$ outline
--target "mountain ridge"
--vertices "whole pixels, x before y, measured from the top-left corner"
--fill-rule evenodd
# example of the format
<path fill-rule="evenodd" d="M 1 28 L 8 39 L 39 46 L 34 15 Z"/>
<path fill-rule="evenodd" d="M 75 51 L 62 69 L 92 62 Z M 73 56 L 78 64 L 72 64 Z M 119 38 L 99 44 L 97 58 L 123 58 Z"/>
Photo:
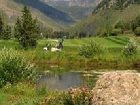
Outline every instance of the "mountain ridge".
<path fill-rule="evenodd" d="M 135 0 L 133 3 L 131 0 L 127 0 L 125 1 L 130 1 L 132 2 L 128 2 L 127 5 L 124 5 L 124 1 L 121 5 L 116 5 L 116 1 L 118 1 L 119 0 L 115 0 L 114 1 L 113 4 L 107 5 L 112 1 L 114 0 L 112 0 L 108 0 L 110 2 L 107 2 L 107 0 L 103 0 L 100 3 L 93 12 L 94 13 L 90 15 L 86 18 L 77 23 L 71 30 L 72 31 L 76 32 L 80 32 L 84 33 L 88 35 L 97 35 L 105 33 L 107 25 L 109 24 L 111 28 L 113 28 L 117 22 L 121 21 L 125 21 L 123 22 L 128 23 L 132 21 L 138 16 L 140 16 L 140 7 L 139 0 Z M 119 6 L 123 6 L 123 8 L 118 8 Z"/>
<path fill-rule="evenodd" d="M 90 14 L 91 14 L 95 7 L 99 4 L 100 0 L 40 0 L 58 9 L 59 10 L 63 11 L 67 13 L 71 16 L 74 18 L 72 19 L 79 20 L 80 20 L 86 17 Z"/>
<path fill-rule="evenodd" d="M 98 4 L 99 0 L 41 0 L 47 3 L 53 3 L 57 5 L 59 4 L 60 6 L 61 3 L 64 4 L 68 6 L 73 6 L 71 7 L 76 6 L 87 7 L 91 6 L 96 5 Z M 94 3 L 95 3 L 95 4 L 94 5 Z"/>
<path fill-rule="evenodd" d="M 101 1 L 98 5 L 94 10 L 93 12 L 95 13 L 101 10 L 112 8 L 119 9 L 123 9 L 131 5 L 131 4 L 140 3 L 140 1 L 138 0 L 101 0 Z"/>
<path fill-rule="evenodd" d="M 66 14 L 63 12 L 59 10 L 55 9 L 54 8 L 50 6 L 49 6 L 46 4 L 43 4 L 46 6 L 47 5 L 47 7 L 49 7 L 49 9 L 52 10 L 52 9 L 53 8 L 53 10 L 57 10 L 53 13 L 52 12 L 50 13 L 54 15 L 54 18 L 51 18 L 53 17 L 46 15 L 44 12 L 46 11 L 41 12 L 43 11 L 41 11 L 37 8 L 35 8 L 31 6 L 28 5 L 32 13 L 33 17 L 38 19 L 39 22 L 42 27 L 46 27 L 53 28 L 55 30 L 60 30 L 64 29 L 68 27 L 72 24 L 69 20 L 67 21 L 67 19 L 72 18 L 70 17 Z M 20 0 L 17 1 L 19 2 L 17 2 L 14 0 L 0 0 L 0 14 L 3 18 L 4 20 L 8 22 L 8 24 L 14 25 L 15 22 L 18 16 L 21 16 L 21 12 L 23 7 L 25 4 L 26 3 L 19 3 Z M 66 21 L 63 21 L 63 15 L 59 18 L 58 19 L 56 14 L 55 16 L 55 13 L 56 11 L 60 12 L 58 14 L 60 15 L 61 13 L 69 17 L 67 18 L 66 19 Z M 26 1 L 28 0 L 24 0 L 22 1 Z M 38 3 L 37 1 L 36 4 Z M 29 0 L 31 1 L 33 0 Z"/>
<path fill-rule="evenodd" d="M 72 23 L 73 21 L 73 19 L 67 14 L 54 8 L 53 7 L 46 4 L 45 4 L 39 0 L 31 0 L 33 1 L 25 0 L 14 0 L 15 2 L 20 3 L 24 5 L 26 5 L 36 9 L 43 13 L 49 17 L 57 21 L 65 22 L 68 23 Z"/>

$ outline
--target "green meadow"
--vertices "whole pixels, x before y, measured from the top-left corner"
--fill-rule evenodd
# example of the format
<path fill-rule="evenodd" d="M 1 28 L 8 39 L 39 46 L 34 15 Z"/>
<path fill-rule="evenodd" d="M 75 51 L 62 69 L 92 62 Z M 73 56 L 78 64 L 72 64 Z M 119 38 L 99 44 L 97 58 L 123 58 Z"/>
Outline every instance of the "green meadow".
<path fill-rule="evenodd" d="M 40 40 L 39 39 L 37 47 L 32 49 L 26 50 L 24 50 L 20 49 L 20 48 L 17 41 L 13 39 L 14 40 L 10 40 L 4 41 L 6 40 L 0 40 L 0 47 L 1 49 L 5 47 L 8 48 L 12 48 L 21 52 L 34 63 L 36 64 L 40 71 L 41 70 L 49 70 L 53 68 L 54 67 L 58 67 L 69 70 L 90 69 L 127 69 L 136 68 L 132 66 L 135 65 L 135 61 L 137 61 L 138 62 L 140 58 L 139 54 L 135 54 L 135 56 L 127 57 L 125 57 L 122 53 L 122 51 L 127 44 L 128 44 L 131 39 L 135 39 L 137 41 L 138 45 L 140 41 L 138 37 L 130 36 L 132 35 L 128 35 L 126 36 L 120 36 L 100 37 L 96 37 L 77 39 L 65 39 L 64 42 L 64 49 L 60 52 L 52 52 L 43 50 L 47 43 L 51 43 L 52 47 L 55 47 L 56 43 L 56 42 L 50 39 L 46 39 Z M 97 43 L 104 48 L 104 53 L 98 56 L 98 55 L 93 56 L 95 57 L 85 58 L 84 56 L 80 56 L 79 54 L 79 50 L 81 46 L 85 45 L 91 41 L 93 41 Z"/>
<path fill-rule="evenodd" d="M 18 47 L 18 43 L 15 39 L 4 41 L 6 40 L 0 40 L 0 49 L 6 48 L 10 49 L 11 48 L 16 50 L 21 53 L 26 57 L 34 64 L 35 64 L 37 68 L 37 72 L 50 70 L 56 73 L 59 73 L 68 71 L 72 70 L 79 71 L 87 71 L 94 70 L 98 71 L 99 70 L 103 71 L 104 69 L 111 70 L 115 70 L 113 69 L 120 70 L 136 69 L 138 70 L 140 58 L 139 53 L 134 55 L 134 56 L 125 57 L 122 53 L 123 48 L 128 44 L 131 39 L 135 39 L 139 45 L 139 41 L 140 43 L 139 37 L 129 36 L 120 36 L 100 37 L 85 38 L 79 39 L 65 39 L 64 42 L 64 49 L 60 52 L 48 52 L 42 49 L 46 46 L 46 43 L 51 43 L 53 47 L 57 43 L 51 40 L 53 39 L 49 39 L 39 40 L 38 43 L 37 47 L 32 49 L 26 50 L 20 49 L 19 45 Z M 30 84 L 31 83 L 22 82 L 17 84 L 13 85 L 8 84 L 1 89 L 0 92 L 0 105 L 42 105 L 41 103 L 45 98 L 46 97 L 51 97 L 56 96 L 57 92 L 54 92 L 46 88 L 38 89 L 36 87 L 34 83 Z M 98 56 L 98 55 L 95 56 L 90 58 L 86 58 L 82 56 L 79 55 L 79 50 L 81 46 L 86 44 L 91 41 L 93 41 L 98 43 L 105 49 L 104 53 Z"/>

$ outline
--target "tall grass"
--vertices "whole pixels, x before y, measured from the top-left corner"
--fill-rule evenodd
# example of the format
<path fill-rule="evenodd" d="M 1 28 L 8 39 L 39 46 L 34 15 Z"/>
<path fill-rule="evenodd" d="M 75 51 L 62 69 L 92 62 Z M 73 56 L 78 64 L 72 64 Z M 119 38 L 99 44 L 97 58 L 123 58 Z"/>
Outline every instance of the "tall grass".
<path fill-rule="evenodd" d="M 28 79 L 27 80 L 32 78 L 34 74 L 34 66 L 28 62 L 22 54 L 17 51 L 16 51 L 12 49 L 3 48 L 0 52 L 0 59 L 1 57 L 0 62 L 0 87 L 2 87 L 8 83 L 12 84 L 16 84 L 15 83 Z"/>
<path fill-rule="evenodd" d="M 101 68 L 107 67 L 110 68 L 111 62 L 117 62 L 117 65 L 121 65 L 120 68 L 124 66 L 124 68 L 125 68 L 127 64 L 127 69 L 131 68 L 132 64 L 136 61 L 139 61 L 140 59 L 140 58 L 139 54 L 136 55 L 132 57 L 125 57 L 122 52 L 124 47 L 129 43 L 129 39 L 133 36 L 117 36 L 113 37 L 102 37 L 104 38 L 99 37 L 95 37 L 79 39 L 66 39 L 64 42 L 64 50 L 63 48 L 62 52 L 47 52 L 43 50 L 43 49 L 48 41 L 49 40 L 40 40 L 38 41 L 38 45 L 36 49 L 30 49 L 25 51 L 25 50 L 18 49 L 18 43 L 15 43 L 17 42 L 13 40 L 5 41 L 0 40 L 0 49 L 4 47 L 16 49 L 15 48 L 20 52 L 23 53 L 24 56 L 30 59 L 31 62 L 37 64 L 35 65 L 39 67 L 39 70 L 42 70 L 53 69 L 50 67 L 55 66 L 56 66 L 68 69 L 80 69 L 89 67 L 90 69 L 90 66 L 97 64 L 94 68 L 94 69 L 98 68 L 98 63 L 101 64 Z M 87 45 L 87 43 L 91 40 L 92 40 L 100 45 L 104 48 L 103 51 L 105 53 L 99 54 L 97 54 L 93 57 L 89 57 L 88 59 L 84 57 L 79 55 L 79 48 L 83 45 Z M 55 43 L 53 42 L 50 43 L 54 46 L 55 46 Z M 115 64 L 113 64 L 114 68 L 116 67 Z M 137 38 L 137 39 L 139 43 L 139 38 Z M 107 64 L 104 62 L 108 62 Z"/>

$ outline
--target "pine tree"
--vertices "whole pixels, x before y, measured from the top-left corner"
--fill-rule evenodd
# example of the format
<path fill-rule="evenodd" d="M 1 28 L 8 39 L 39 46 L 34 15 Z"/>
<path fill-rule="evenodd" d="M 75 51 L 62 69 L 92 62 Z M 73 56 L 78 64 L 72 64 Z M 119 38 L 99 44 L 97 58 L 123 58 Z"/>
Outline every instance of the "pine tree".
<path fill-rule="evenodd" d="M 0 16 L 0 37 L 1 39 L 2 35 L 4 24 L 2 18 Z"/>
<path fill-rule="evenodd" d="M 20 45 L 24 48 L 33 47 L 35 47 L 37 43 L 36 40 L 37 42 L 37 38 L 39 33 L 39 29 L 37 25 L 37 20 L 32 18 L 32 16 L 30 10 L 25 6 L 22 12 L 24 14 L 20 17 L 22 18 L 18 18 L 16 23 L 15 26 L 15 36 L 18 40 Z"/>
<path fill-rule="evenodd" d="M 2 37 L 1 35 L 2 39 L 7 40 L 11 38 L 12 36 L 12 31 L 10 26 L 9 25 L 5 25 L 2 32 Z"/>

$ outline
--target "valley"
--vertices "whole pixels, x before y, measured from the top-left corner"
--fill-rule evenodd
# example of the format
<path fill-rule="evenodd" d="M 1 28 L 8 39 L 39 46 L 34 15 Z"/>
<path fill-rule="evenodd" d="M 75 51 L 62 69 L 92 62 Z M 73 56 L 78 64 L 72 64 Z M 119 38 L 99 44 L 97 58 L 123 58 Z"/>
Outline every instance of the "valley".
<path fill-rule="evenodd" d="M 140 103 L 139 99 L 140 95 L 140 4 L 139 0 L 0 0 L 0 105 L 139 105 Z"/>

